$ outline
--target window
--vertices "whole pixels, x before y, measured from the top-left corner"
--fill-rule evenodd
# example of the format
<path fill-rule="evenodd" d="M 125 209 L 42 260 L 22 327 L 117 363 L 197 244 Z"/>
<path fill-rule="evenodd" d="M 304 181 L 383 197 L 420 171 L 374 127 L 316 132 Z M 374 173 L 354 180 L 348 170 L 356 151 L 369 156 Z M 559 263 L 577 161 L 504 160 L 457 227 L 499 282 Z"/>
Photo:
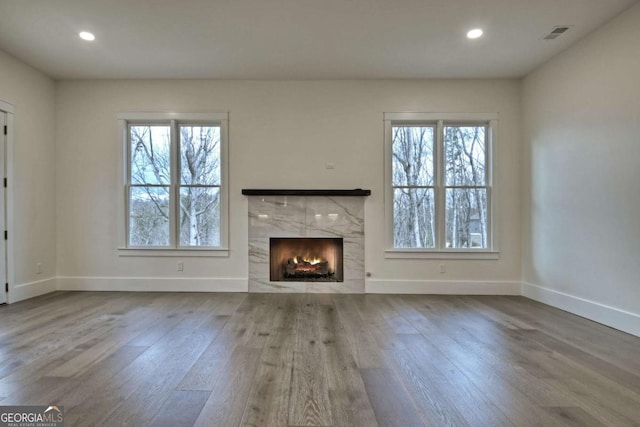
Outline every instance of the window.
<path fill-rule="evenodd" d="M 495 142 L 497 119 L 496 115 L 464 114 L 449 114 L 443 115 L 412 113 L 386 113 L 385 118 L 385 144 L 387 181 L 385 194 L 387 215 L 388 252 L 436 253 L 485 252 L 495 252 L 497 247 L 492 230 L 492 146 Z"/>
<path fill-rule="evenodd" d="M 226 150 L 227 114 L 206 115 L 202 114 L 179 115 L 149 114 L 121 116 L 125 143 L 125 159 L 123 171 L 125 200 L 124 249 L 212 249 L 222 249 L 226 247 Z"/>

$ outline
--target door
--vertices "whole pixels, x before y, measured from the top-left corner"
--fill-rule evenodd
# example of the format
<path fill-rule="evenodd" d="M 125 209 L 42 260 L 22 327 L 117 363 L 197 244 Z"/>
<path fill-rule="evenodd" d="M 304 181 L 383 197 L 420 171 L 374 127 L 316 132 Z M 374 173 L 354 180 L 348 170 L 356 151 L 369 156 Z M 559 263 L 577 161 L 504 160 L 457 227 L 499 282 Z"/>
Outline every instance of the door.
<path fill-rule="evenodd" d="M 5 163 L 7 142 L 7 113 L 0 111 L 0 186 L 0 233 L 4 234 L 6 229 L 6 177 L 5 173 L 6 167 Z M 6 303 L 7 299 L 5 284 L 7 283 L 7 243 L 6 236 L 0 236 L 0 304 Z"/>

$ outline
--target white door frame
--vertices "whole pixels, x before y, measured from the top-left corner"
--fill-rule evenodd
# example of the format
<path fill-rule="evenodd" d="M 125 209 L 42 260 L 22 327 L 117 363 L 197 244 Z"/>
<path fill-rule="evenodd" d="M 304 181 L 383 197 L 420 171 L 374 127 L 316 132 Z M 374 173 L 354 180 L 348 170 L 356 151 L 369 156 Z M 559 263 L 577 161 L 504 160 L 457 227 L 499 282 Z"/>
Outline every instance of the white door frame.
<path fill-rule="evenodd" d="M 7 134 L 5 139 L 6 145 L 4 148 L 4 177 L 0 177 L 0 185 L 4 185 L 3 178 L 7 177 L 7 186 L 5 190 L 5 201 L 4 205 L 5 213 L 5 228 L 8 234 L 8 239 L 5 246 L 6 250 L 6 278 L 4 281 L 0 276 L 0 292 L 5 292 L 5 283 L 8 283 L 9 292 L 5 294 L 7 303 L 12 303 L 11 294 L 15 285 L 14 272 L 13 227 L 14 222 L 13 213 L 13 166 L 14 132 L 14 117 L 15 109 L 13 105 L 4 101 L 0 100 L 0 111 L 6 114 L 6 118 Z M 3 134 L 3 128 L 0 130 Z"/>

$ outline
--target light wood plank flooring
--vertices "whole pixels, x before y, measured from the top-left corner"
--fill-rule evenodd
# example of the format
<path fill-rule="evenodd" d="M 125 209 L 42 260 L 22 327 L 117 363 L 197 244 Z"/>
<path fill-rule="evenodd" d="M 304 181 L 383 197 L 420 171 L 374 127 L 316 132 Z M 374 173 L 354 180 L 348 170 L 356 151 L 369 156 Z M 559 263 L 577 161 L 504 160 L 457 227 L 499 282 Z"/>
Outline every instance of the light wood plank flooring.
<path fill-rule="evenodd" d="M 245 294 L 135 293 L 58 292 L 0 308 L 0 404 L 64 404 L 67 426 L 303 426 L 513 426 L 625 426 L 640 425 L 640 339 L 521 297 Z"/>

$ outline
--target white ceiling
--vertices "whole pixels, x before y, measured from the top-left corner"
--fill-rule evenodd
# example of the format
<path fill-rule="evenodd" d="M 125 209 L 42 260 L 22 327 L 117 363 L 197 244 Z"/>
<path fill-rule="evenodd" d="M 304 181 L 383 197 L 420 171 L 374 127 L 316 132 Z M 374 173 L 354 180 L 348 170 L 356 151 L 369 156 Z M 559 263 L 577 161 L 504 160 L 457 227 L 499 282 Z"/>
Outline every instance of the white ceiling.
<path fill-rule="evenodd" d="M 490 78 L 521 77 L 638 1 L 636 0 L 0 0 L 0 49 L 56 78 L 227 78 L 252 79 L 437 78 Z M 541 40 L 555 25 L 573 25 L 572 29 L 555 41 Z M 468 29 L 482 27 L 486 35 L 479 40 L 468 40 L 465 35 Z M 82 30 L 93 31 L 98 39 L 90 43 L 80 40 L 76 34 Z"/>

